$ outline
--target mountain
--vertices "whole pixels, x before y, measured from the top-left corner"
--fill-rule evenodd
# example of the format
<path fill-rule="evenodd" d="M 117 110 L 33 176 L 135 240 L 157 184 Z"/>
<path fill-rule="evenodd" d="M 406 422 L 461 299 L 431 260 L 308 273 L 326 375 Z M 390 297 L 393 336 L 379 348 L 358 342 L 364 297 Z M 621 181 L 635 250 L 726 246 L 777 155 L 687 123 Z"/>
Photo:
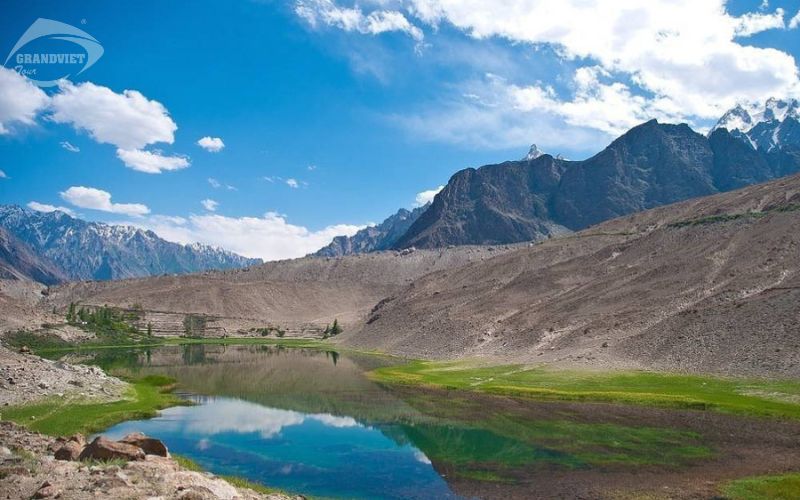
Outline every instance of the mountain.
<path fill-rule="evenodd" d="M 771 98 L 762 104 L 738 105 L 727 112 L 723 116 L 712 129 L 712 133 L 719 129 L 726 129 L 736 137 L 747 143 L 754 149 L 770 152 L 787 147 L 800 148 L 800 102 L 795 99 L 781 99 Z"/>
<path fill-rule="evenodd" d="M 378 225 L 365 228 L 351 237 L 343 236 L 338 236 L 327 246 L 318 251 L 313 255 L 324 257 L 338 257 L 390 249 L 400 237 L 404 235 L 411 226 L 431 204 L 427 204 L 411 210 L 401 209 Z"/>
<path fill-rule="evenodd" d="M 215 269 L 233 269 L 260 263 L 260 259 L 249 259 L 218 248 L 197 244 L 185 245 L 169 242 L 158 237 L 155 233 L 128 226 L 120 226 L 80 220 L 59 211 L 44 213 L 8 205 L 0 207 L 0 226 L 18 240 L 22 242 L 40 259 L 51 262 L 60 275 L 70 280 L 105 280 L 167 274 L 180 274 Z"/>
<path fill-rule="evenodd" d="M 429 273 L 378 303 L 358 328 L 350 328 L 338 339 L 349 347 L 423 359 L 494 357 L 508 363 L 542 363 L 565 367 L 583 366 L 604 369 L 643 369 L 795 378 L 800 376 L 798 303 L 800 296 L 800 174 L 726 193 L 689 200 L 611 220 L 568 236 L 521 247 L 489 259 L 476 260 L 461 267 Z"/>
<path fill-rule="evenodd" d="M 525 241 L 539 241 L 565 232 L 579 230 L 609 219 L 692 198 L 735 189 L 800 171 L 800 155 L 793 149 L 768 151 L 743 148 L 740 140 L 725 128 L 720 128 L 707 137 L 695 132 L 686 125 L 661 124 L 652 120 L 630 130 L 597 155 L 582 161 L 568 161 L 545 154 L 529 159 L 458 171 L 435 198 L 432 204 L 397 242 L 395 248 L 426 248 L 470 244 L 501 244 Z"/>
<path fill-rule="evenodd" d="M 0 279 L 26 279 L 50 285 L 66 281 L 66 276 L 51 262 L 39 256 L 29 247 L 2 227 L 0 227 Z"/>

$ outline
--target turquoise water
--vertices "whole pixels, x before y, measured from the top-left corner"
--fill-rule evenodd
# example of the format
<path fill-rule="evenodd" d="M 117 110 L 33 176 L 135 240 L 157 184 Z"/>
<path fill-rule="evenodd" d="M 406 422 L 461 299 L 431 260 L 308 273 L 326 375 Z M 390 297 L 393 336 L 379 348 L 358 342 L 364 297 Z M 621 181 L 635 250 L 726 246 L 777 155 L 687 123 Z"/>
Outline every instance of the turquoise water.
<path fill-rule="evenodd" d="M 377 428 L 360 423 L 353 418 L 322 413 L 313 414 L 269 407 L 237 399 L 221 397 L 196 397 L 197 406 L 169 408 L 153 420 L 125 422 L 104 433 L 116 439 L 136 431 L 161 438 L 173 453 L 190 457 L 205 468 L 218 474 L 241 476 L 275 488 L 317 496 L 344 498 L 456 498 L 445 481 L 435 470 L 423 452 L 409 444 L 399 444 Z"/>
<path fill-rule="evenodd" d="M 681 468 L 694 466 L 714 454 L 697 433 L 673 428 L 674 419 L 664 412 L 665 424 L 642 424 L 638 412 L 604 406 L 600 413 L 595 405 L 537 403 L 463 392 L 380 386 L 370 381 L 366 372 L 393 362 L 388 358 L 265 346 L 186 345 L 144 350 L 102 350 L 92 354 L 75 354 L 69 361 L 99 364 L 115 374 L 133 377 L 158 374 L 176 378 L 179 392 L 196 404 L 166 409 L 155 419 L 124 422 L 104 432 L 115 439 L 135 431 L 162 439 L 173 453 L 190 458 L 214 474 L 238 476 L 269 487 L 320 498 L 377 499 L 529 498 L 571 497 L 576 495 L 593 498 L 596 486 L 612 490 L 629 485 L 626 474 L 640 467 L 672 473 Z M 596 482 L 596 473 L 602 474 L 602 483 Z"/>

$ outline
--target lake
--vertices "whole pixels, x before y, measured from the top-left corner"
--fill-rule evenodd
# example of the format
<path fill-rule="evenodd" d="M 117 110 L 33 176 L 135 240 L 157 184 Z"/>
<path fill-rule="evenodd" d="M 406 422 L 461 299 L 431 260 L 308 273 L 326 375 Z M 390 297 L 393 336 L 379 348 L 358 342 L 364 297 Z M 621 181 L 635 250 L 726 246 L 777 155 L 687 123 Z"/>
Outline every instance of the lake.
<path fill-rule="evenodd" d="M 136 430 L 163 440 L 172 453 L 188 457 L 216 475 L 234 475 L 289 492 L 323 498 L 394 499 L 609 497 L 656 492 L 676 497 L 715 494 L 715 482 L 743 475 L 773 471 L 798 458 L 797 425 L 702 412 L 666 410 L 621 405 L 527 401 L 468 392 L 380 386 L 369 380 L 368 371 L 398 361 L 391 358 L 269 346 L 185 345 L 143 350 L 110 350 L 70 355 L 70 361 L 94 362 L 116 374 L 132 376 L 163 374 L 176 378 L 179 392 L 195 404 L 164 410 L 156 419 L 122 422 L 103 433 L 117 439 Z"/>

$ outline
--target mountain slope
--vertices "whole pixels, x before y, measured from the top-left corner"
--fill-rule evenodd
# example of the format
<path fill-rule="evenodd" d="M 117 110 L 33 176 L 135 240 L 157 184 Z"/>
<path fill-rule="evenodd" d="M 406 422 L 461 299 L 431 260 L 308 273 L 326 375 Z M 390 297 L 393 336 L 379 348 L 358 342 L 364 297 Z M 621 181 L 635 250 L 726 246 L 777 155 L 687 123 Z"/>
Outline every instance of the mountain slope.
<path fill-rule="evenodd" d="M 26 279 L 49 285 L 66 281 L 66 276 L 52 263 L 36 255 L 34 251 L 2 227 L 0 227 L 0 279 Z"/>
<path fill-rule="evenodd" d="M 401 209 L 378 225 L 369 227 L 359 231 L 351 237 L 343 236 L 335 237 L 331 243 L 313 255 L 323 257 L 338 257 L 390 249 L 400 237 L 404 235 L 411 226 L 430 205 L 426 204 L 411 211 L 405 209 Z"/>
<path fill-rule="evenodd" d="M 426 211 L 395 244 L 395 248 L 429 248 L 467 244 L 500 244 L 524 241 L 539 241 L 570 230 L 578 230 L 609 219 L 667 204 L 738 188 L 800 171 L 800 156 L 792 150 L 768 152 L 745 147 L 727 129 L 717 129 L 709 139 L 691 130 L 687 125 L 667 125 L 653 120 L 632 129 L 595 156 L 583 161 L 569 161 L 546 155 L 532 155 L 532 159 L 463 170 L 455 174 Z"/>
<path fill-rule="evenodd" d="M 583 231 L 452 270 L 430 273 L 378 305 L 360 328 L 351 329 L 341 337 L 346 345 L 420 358 L 448 358 L 492 356 L 511 362 L 550 362 L 561 366 L 584 365 L 612 368 L 637 368 L 800 377 L 800 317 L 796 314 L 800 292 L 800 175 L 728 193 L 700 198 L 615 219 Z"/>
<path fill-rule="evenodd" d="M 47 213 L 33 211 L 14 206 L 0 206 L 0 226 L 27 245 L 38 256 L 53 263 L 61 275 L 71 280 L 104 280 L 165 274 L 197 272 L 212 269 L 224 269 L 237 268 L 260 263 L 259 259 L 250 259 L 219 249 L 198 244 L 182 245 L 165 241 L 152 232 L 126 226 L 116 226 L 80 220 L 58 211 Z"/>

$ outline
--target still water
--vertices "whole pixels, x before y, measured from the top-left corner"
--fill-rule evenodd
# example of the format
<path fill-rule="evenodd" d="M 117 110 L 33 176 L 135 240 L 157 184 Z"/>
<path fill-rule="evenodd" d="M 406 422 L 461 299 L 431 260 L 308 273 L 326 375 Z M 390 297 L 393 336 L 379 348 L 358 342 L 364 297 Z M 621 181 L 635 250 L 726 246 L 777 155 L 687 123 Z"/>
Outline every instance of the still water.
<path fill-rule="evenodd" d="M 196 345 L 140 350 L 108 350 L 70 360 L 96 363 L 116 374 L 132 376 L 163 374 L 177 379 L 179 392 L 195 405 L 170 408 L 151 420 L 123 422 L 104 433 L 116 439 L 136 430 L 163 440 L 174 454 L 186 456 L 217 475 L 233 475 L 289 492 L 323 498 L 392 499 L 611 497 L 622 492 L 666 492 L 679 499 L 683 493 L 714 494 L 713 480 L 723 477 L 728 469 L 750 466 L 767 468 L 797 451 L 797 442 L 778 438 L 788 430 L 744 425 L 738 419 L 716 415 L 607 405 L 567 403 L 539 403 L 460 392 L 379 386 L 368 379 L 368 371 L 392 362 L 387 358 L 265 346 L 228 346 Z"/>

